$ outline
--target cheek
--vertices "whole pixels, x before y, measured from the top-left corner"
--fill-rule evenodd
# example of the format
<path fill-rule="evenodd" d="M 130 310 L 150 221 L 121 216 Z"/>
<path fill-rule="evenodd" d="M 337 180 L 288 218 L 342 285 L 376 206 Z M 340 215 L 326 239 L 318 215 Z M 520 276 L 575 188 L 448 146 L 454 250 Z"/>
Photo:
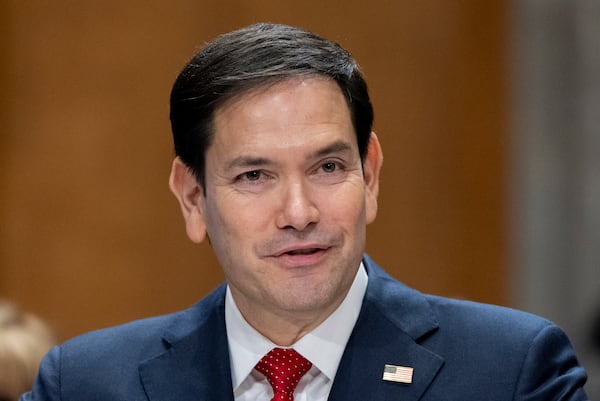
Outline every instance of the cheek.
<path fill-rule="evenodd" d="M 334 195 L 327 198 L 325 204 L 328 205 L 330 212 L 337 214 L 341 216 L 345 216 L 348 220 L 352 218 L 359 219 L 365 214 L 365 208 L 366 204 L 365 199 L 365 193 L 364 188 L 361 181 L 361 183 L 354 183 L 353 185 L 346 187 L 344 191 L 341 191 Z"/>
<path fill-rule="evenodd" d="M 211 241 L 212 246 L 218 250 L 224 246 L 224 243 L 229 242 L 227 238 L 231 236 L 229 224 L 225 218 L 226 214 L 215 204 L 218 202 L 206 202 L 204 210 L 207 233 Z"/>
<path fill-rule="evenodd" d="M 365 226 L 366 216 L 365 203 L 364 198 L 358 197 L 354 194 L 346 195 L 347 196 L 341 195 L 335 198 L 336 202 L 331 202 L 331 198 L 325 201 L 324 207 L 321 211 L 321 216 L 328 216 L 334 220 L 339 227 L 341 227 L 350 234 L 353 234 L 356 230 Z"/>
<path fill-rule="evenodd" d="M 206 216 L 207 231 L 214 245 L 217 240 L 225 247 L 237 247 L 239 250 L 235 252 L 240 252 L 243 243 L 251 242 L 258 234 L 265 231 L 264 222 L 266 213 L 261 208 L 261 204 L 251 204 L 240 202 L 228 202 L 228 199 L 222 197 L 216 201 L 207 203 Z M 255 235 L 248 235 L 252 233 Z"/>

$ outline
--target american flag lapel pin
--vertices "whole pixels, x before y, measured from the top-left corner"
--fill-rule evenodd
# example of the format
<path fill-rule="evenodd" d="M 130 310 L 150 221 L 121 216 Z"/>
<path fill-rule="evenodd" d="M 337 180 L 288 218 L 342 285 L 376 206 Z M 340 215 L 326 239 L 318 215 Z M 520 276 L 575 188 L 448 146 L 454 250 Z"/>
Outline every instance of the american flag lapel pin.
<path fill-rule="evenodd" d="M 413 375 L 413 368 L 411 367 L 399 366 L 386 364 L 384 367 L 384 370 L 382 379 L 385 381 L 389 381 L 407 384 L 411 384 Z"/>

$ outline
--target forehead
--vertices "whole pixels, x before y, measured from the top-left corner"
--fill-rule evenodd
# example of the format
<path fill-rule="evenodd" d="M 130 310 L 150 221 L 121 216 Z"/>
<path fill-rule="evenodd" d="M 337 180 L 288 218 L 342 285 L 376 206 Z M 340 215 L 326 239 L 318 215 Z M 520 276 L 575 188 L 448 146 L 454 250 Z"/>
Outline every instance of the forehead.
<path fill-rule="evenodd" d="M 345 99 L 335 80 L 320 78 L 293 79 L 249 92 L 227 103 L 216 112 L 213 123 L 213 140 L 206 152 L 206 170 L 227 174 L 245 166 L 279 165 L 279 167 L 310 163 L 316 158 L 325 157 L 324 152 L 331 156 L 333 149 L 345 149 L 336 154 L 353 161 L 359 157 L 356 136 Z"/>
<path fill-rule="evenodd" d="M 351 130 L 355 137 L 349 109 L 341 90 L 336 82 L 330 78 L 319 76 L 292 77 L 280 82 L 266 84 L 246 91 L 230 99 L 215 110 L 213 122 L 213 143 L 225 140 L 243 141 L 245 137 L 252 136 L 256 139 L 262 134 L 272 134 L 277 131 L 277 137 L 286 136 L 299 136 L 304 137 L 314 131 L 325 132 L 328 126 L 332 130 Z M 300 127 L 309 129 L 303 136 Z"/>
<path fill-rule="evenodd" d="M 337 100 L 345 99 L 341 89 L 336 81 L 329 77 L 322 75 L 310 74 L 298 75 L 285 78 L 277 78 L 256 84 L 250 84 L 231 95 L 227 95 L 224 101 L 215 109 L 214 113 L 218 114 L 228 109 L 238 107 L 242 105 L 253 103 L 262 97 L 268 97 L 302 88 L 311 92 L 314 98 L 318 97 L 322 98 L 325 92 L 336 95 Z"/>

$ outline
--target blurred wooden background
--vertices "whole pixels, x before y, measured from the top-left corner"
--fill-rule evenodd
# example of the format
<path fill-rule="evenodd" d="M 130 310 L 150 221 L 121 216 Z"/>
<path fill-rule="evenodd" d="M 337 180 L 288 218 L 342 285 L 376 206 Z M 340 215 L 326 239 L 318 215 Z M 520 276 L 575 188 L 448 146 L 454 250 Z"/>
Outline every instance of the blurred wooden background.
<path fill-rule="evenodd" d="M 173 79 L 197 47 L 218 34 L 260 20 L 300 25 L 342 43 L 358 59 L 368 79 L 376 112 L 375 127 L 383 146 L 385 158 L 378 220 L 369 229 L 368 253 L 394 276 L 422 291 L 511 305 L 510 272 L 507 266 L 507 67 L 508 15 L 505 2 L 468 0 L 451 2 L 379 1 L 277 1 L 273 0 L 79 1 L 6 0 L 0 3 L 1 96 L 0 101 L 0 297 L 10 298 L 52 323 L 62 339 L 96 328 L 184 308 L 212 289 L 224 279 L 208 245 L 194 246 L 186 238 L 179 210 L 166 185 L 173 153 L 168 118 L 168 96 Z"/>

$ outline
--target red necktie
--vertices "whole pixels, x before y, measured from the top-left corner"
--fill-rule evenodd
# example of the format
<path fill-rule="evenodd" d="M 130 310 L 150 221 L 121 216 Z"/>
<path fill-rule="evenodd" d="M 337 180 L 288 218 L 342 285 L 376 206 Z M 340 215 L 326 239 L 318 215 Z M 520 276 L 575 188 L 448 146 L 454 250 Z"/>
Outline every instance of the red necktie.
<path fill-rule="evenodd" d="M 296 387 L 301 378 L 312 366 L 311 362 L 309 361 L 293 349 L 274 348 L 259 361 L 255 368 L 265 376 L 273 389 L 274 395 L 271 401 L 293 401 L 293 394 Z"/>

